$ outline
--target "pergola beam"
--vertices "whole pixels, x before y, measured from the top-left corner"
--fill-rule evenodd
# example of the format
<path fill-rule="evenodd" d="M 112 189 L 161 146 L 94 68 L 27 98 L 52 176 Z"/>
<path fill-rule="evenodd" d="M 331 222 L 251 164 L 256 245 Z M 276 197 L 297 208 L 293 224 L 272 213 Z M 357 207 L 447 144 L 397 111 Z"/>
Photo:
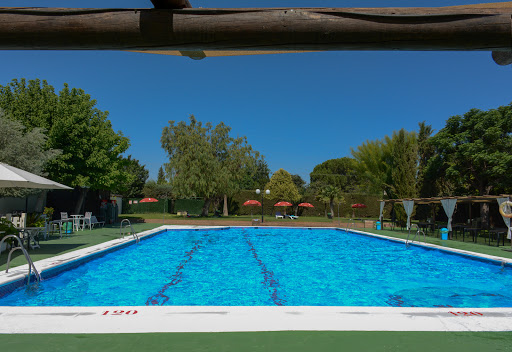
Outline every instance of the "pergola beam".
<path fill-rule="evenodd" d="M 170 9 L 169 7 L 188 5 L 182 0 L 153 0 L 157 9 L 86 9 L 0 8 L 0 49 L 11 50 L 35 49 L 52 50 L 121 50 L 156 52 L 161 51 L 195 52 L 208 51 L 251 52 L 281 52 L 343 50 L 428 50 L 491 51 L 496 52 L 496 61 L 501 64 L 512 63 L 512 1 L 501 6 L 475 7 L 416 8 L 300 8 L 212 9 Z"/>

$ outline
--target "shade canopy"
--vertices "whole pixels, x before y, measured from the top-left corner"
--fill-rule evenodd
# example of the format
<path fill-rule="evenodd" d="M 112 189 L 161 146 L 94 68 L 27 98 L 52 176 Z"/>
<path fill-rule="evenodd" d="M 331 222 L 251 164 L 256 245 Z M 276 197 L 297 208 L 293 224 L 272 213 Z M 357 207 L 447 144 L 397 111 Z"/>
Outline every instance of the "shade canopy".
<path fill-rule="evenodd" d="M 139 203 L 143 203 L 158 202 L 158 200 L 154 198 L 145 198 L 141 200 L 140 199 Z"/>
<path fill-rule="evenodd" d="M 8 188 L 17 187 L 24 188 L 47 189 L 72 189 L 72 188 L 56 182 L 34 174 L 18 168 L 9 165 L 4 163 L 0 163 L 0 188 Z"/>
<path fill-rule="evenodd" d="M 314 208 L 314 206 L 310 203 L 302 203 L 298 204 L 299 207 L 303 207 Z"/>
<path fill-rule="evenodd" d="M 261 206 L 261 203 L 259 201 L 255 200 L 248 200 L 242 204 L 245 206 Z"/>
<path fill-rule="evenodd" d="M 279 202 L 273 205 L 276 206 L 292 206 L 292 203 L 286 202 L 287 201 L 283 201 Z"/>
<path fill-rule="evenodd" d="M 359 204 L 354 204 L 353 203 L 352 208 L 364 208 L 368 207 L 364 204 L 363 204 L 357 203 Z"/>

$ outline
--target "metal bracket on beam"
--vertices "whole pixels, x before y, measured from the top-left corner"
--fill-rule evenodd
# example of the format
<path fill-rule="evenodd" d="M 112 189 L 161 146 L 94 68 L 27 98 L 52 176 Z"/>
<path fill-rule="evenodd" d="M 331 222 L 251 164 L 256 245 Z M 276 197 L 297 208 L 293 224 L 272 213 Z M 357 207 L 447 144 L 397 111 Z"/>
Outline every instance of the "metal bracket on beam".
<path fill-rule="evenodd" d="M 175 9 L 192 8 L 191 4 L 190 4 L 189 0 L 151 0 L 151 1 L 156 9 Z"/>

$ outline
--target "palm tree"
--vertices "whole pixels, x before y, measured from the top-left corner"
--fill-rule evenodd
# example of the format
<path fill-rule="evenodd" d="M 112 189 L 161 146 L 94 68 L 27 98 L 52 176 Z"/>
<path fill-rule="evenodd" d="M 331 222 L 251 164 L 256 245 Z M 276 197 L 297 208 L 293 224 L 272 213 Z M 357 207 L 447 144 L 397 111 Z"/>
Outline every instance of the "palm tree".
<path fill-rule="evenodd" d="M 330 213 L 334 215 L 334 206 L 335 202 L 341 203 L 344 199 L 339 188 L 336 187 L 331 185 L 327 185 L 320 188 L 317 194 L 317 199 L 324 202 L 325 203 L 329 203 L 330 209 Z"/>

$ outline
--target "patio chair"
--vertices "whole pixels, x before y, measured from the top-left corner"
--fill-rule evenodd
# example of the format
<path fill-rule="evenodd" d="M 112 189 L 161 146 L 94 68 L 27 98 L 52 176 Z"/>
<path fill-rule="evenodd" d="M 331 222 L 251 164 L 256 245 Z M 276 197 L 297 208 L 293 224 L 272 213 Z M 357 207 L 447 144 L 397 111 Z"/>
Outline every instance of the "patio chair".
<path fill-rule="evenodd" d="M 298 219 L 298 216 L 292 215 L 286 215 L 288 218 L 294 220 L 294 219 Z"/>
<path fill-rule="evenodd" d="M 93 212 L 86 212 L 83 219 L 82 220 L 82 229 L 83 229 L 87 226 L 89 226 L 89 228 L 91 231 L 93 226 L 91 221 L 92 213 Z"/>
<path fill-rule="evenodd" d="M 91 218 L 90 222 L 93 227 L 95 226 L 93 225 L 102 225 L 100 226 L 104 227 L 105 223 L 104 221 L 98 221 L 96 217 L 97 216 L 91 216 Z"/>
<path fill-rule="evenodd" d="M 280 212 L 276 212 L 275 216 L 277 220 L 278 219 L 284 219 L 284 217 Z"/>

